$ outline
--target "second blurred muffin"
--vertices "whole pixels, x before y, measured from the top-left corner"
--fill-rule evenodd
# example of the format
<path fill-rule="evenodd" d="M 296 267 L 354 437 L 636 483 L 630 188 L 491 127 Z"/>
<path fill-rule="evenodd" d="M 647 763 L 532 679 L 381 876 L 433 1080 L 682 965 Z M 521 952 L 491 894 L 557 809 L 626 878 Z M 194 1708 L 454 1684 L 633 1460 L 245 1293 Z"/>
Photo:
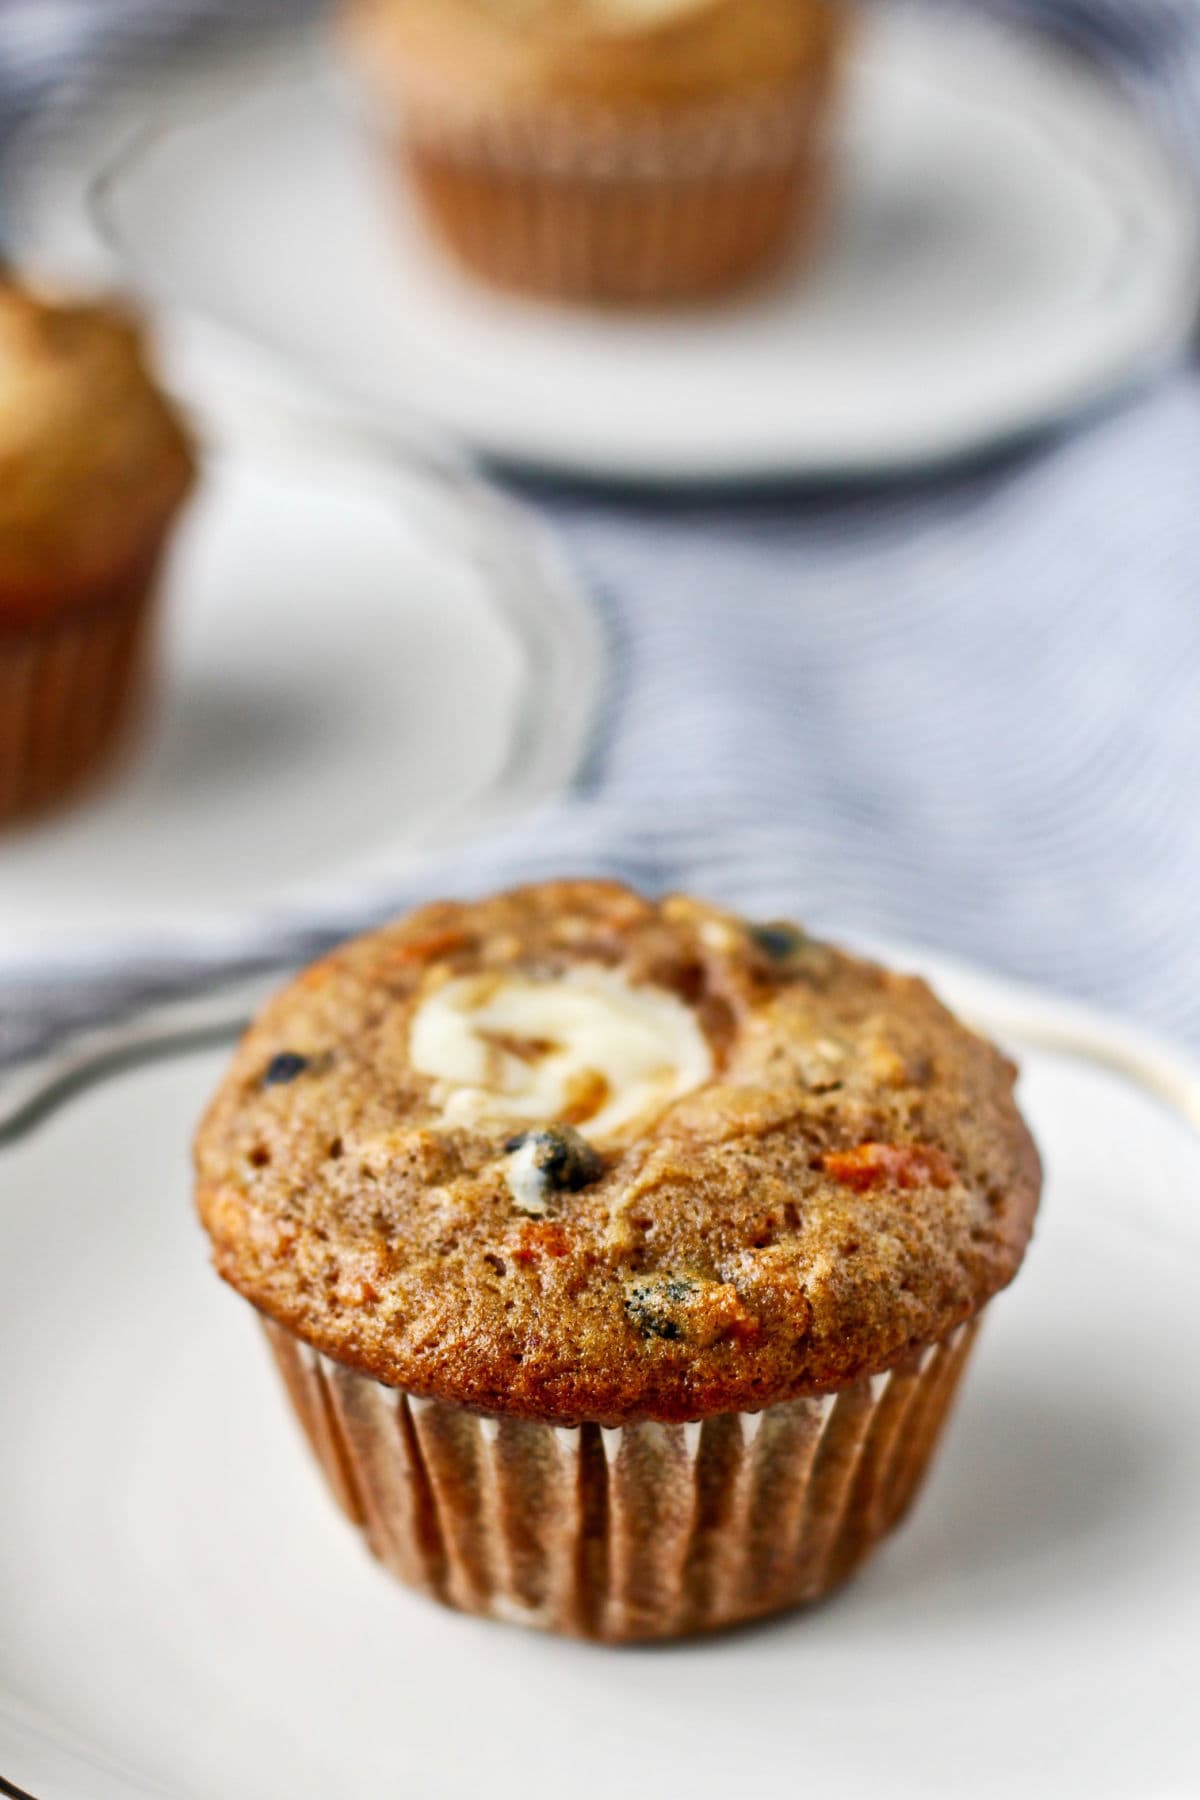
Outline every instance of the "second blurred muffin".
<path fill-rule="evenodd" d="M 734 287 L 766 269 L 788 249 L 813 239 L 821 219 L 827 190 L 827 122 L 848 21 L 840 0 L 343 0 L 344 35 L 376 98 L 384 127 L 435 229 L 468 269 L 501 287 L 578 300 L 648 303 L 710 296 Z"/>
<path fill-rule="evenodd" d="M 147 370 L 138 329 L 125 314 L 105 305 L 56 305 L 0 278 L 0 820 L 46 805 L 89 775 L 115 743 L 139 690 L 155 581 L 168 531 L 193 480 L 193 455 L 185 429 Z"/>

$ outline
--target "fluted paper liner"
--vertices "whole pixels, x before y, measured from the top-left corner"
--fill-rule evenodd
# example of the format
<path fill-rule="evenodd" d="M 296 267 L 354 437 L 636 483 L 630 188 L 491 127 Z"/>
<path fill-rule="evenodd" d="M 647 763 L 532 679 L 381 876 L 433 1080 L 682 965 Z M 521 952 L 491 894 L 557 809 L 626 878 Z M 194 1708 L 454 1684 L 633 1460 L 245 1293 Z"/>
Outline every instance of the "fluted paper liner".
<path fill-rule="evenodd" d="M 575 1428 L 488 1417 L 391 1389 L 312 1350 L 281 1326 L 262 1320 L 296 1412 L 340 1505 L 382 1563 L 405 1583 L 462 1610 L 567 1633 L 616 1641 L 659 1638 L 718 1628 L 816 1599 L 849 1576 L 905 1512 L 924 1474 L 974 1338 L 977 1319 L 883 1373 L 832 1394 L 679 1426 L 641 1420 L 613 1430 L 587 1423 Z"/>
<path fill-rule="evenodd" d="M 143 566 L 125 592 L 104 594 L 93 604 L 77 606 L 38 625 L 0 625 L 0 819 L 41 808 L 91 774 L 112 749 L 131 712 L 145 670 L 149 619 L 153 599 L 152 582 Z"/>

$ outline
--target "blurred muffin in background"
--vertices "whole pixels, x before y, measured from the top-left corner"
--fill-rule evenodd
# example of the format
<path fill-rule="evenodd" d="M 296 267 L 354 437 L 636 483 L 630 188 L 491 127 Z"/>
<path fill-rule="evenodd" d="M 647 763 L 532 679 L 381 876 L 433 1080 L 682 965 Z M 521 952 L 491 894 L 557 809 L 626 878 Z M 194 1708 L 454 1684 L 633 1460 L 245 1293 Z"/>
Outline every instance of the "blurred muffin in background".
<path fill-rule="evenodd" d="M 651 303 L 715 296 L 761 274 L 789 250 L 813 242 L 823 215 L 828 187 L 828 121 L 849 20 L 841 0 L 342 0 L 344 37 L 375 98 L 384 129 L 434 228 L 467 268 L 500 287 L 578 301 Z"/>
<path fill-rule="evenodd" d="M 193 479 L 193 455 L 187 432 L 148 370 L 139 329 L 124 313 L 103 304 L 54 304 L 8 279 L 0 279 L 0 820 L 44 806 L 92 773 L 119 737 L 141 687 L 156 574 L 170 529 Z"/>

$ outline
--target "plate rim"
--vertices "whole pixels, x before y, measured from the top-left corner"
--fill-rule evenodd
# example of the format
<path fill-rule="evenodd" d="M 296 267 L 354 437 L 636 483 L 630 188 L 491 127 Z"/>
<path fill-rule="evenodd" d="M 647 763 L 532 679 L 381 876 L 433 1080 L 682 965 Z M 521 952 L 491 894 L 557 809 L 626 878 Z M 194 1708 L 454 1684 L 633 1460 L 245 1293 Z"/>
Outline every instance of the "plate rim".
<path fill-rule="evenodd" d="M 311 470 L 332 463 L 345 479 L 394 484 L 412 527 L 431 554 L 441 555 L 449 543 L 465 568 L 477 565 L 488 603 L 522 652 L 518 696 L 506 755 L 477 791 L 404 844 L 385 846 L 290 883 L 252 904 L 179 909 L 160 927 L 116 924 L 94 935 L 84 951 L 61 926 L 6 925 L 0 948 L 0 981 L 21 985 L 109 972 L 119 964 L 131 968 L 279 957 L 279 944 L 335 931 L 346 915 L 365 913 L 442 854 L 467 844 L 474 835 L 514 823 L 571 788 L 594 749 L 613 675 L 615 647 L 603 605 L 582 571 L 573 566 L 551 525 L 523 502 L 464 468 L 406 451 L 365 431 L 322 424 L 320 442 L 311 426 L 275 421 L 206 447 L 205 462 L 229 465 L 243 459 L 286 472 L 289 464 Z"/>
<path fill-rule="evenodd" d="M 1164 135 L 1096 61 L 1027 27 L 982 16 L 938 16 L 938 32 L 950 31 L 968 46 L 980 43 L 998 59 L 1023 60 L 1051 73 L 1060 94 L 1069 94 L 1077 121 L 1087 113 L 1093 150 L 1098 141 L 1097 108 L 1137 147 L 1137 174 L 1122 170 L 1121 213 L 1128 219 L 1131 200 L 1153 188 L 1172 218 L 1171 256 L 1161 252 L 1155 320 L 1142 319 L 1134 340 L 1127 326 L 1121 346 L 1109 345 L 1088 371 L 1077 370 L 1005 420 L 990 406 L 987 421 L 941 429 L 940 438 L 841 457 L 767 447 L 761 454 L 692 448 L 690 455 L 602 450 L 598 458 L 577 444 L 514 445 L 510 433 L 446 420 L 426 403 L 417 414 L 427 424 L 470 444 L 485 461 L 526 474 L 681 491 L 785 482 L 795 485 L 870 482 L 963 466 L 1052 434 L 1077 419 L 1104 413 L 1169 362 L 1189 337 L 1200 303 L 1200 222 L 1182 160 L 1170 154 Z M 335 361 L 271 333 L 230 306 L 188 299 L 169 275 L 157 277 L 121 239 L 105 199 L 115 175 L 152 140 L 243 93 L 255 69 L 277 80 L 311 70 L 319 32 L 285 42 L 268 28 L 254 33 L 254 50 L 233 69 L 215 42 L 198 70 L 175 52 L 113 70 L 86 100 L 74 93 L 16 144 L 9 198 L 21 239 L 37 258 L 37 181 L 30 169 L 54 146 L 95 136 L 99 121 L 132 96 L 142 95 L 143 116 L 91 166 L 87 179 L 90 222 L 110 269 L 187 326 L 222 332 L 337 394 L 342 406 L 386 429 L 397 422 L 392 408 L 374 408 L 358 383 L 338 370 Z M 185 80 L 187 104 L 175 120 L 163 119 L 161 93 L 147 113 L 144 102 L 155 70 L 159 79 Z M 1034 96 L 1026 109 L 1047 134 L 1062 140 L 1061 120 L 1051 121 L 1046 96 Z M 1111 189 L 1119 165 L 1114 157 L 1092 181 Z M 903 8 L 900 28 L 911 32 L 923 9 Z M 1065 153 L 1077 167 L 1085 163 L 1082 142 Z"/>

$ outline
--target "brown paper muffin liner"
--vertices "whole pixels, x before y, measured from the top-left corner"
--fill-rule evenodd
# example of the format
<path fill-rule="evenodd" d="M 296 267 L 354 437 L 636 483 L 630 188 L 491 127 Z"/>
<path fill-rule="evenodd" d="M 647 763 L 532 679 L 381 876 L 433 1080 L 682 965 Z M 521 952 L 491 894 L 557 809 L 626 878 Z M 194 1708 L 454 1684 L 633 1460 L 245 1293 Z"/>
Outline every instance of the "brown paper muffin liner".
<path fill-rule="evenodd" d="M 845 1579 L 903 1516 L 921 1482 L 975 1336 L 977 1318 L 886 1372 L 831 1394 L 684 1425 L 637 1422 L 614 1429 L 481 1417 L 453 1404 L 417 1399 L 330 1360 L 269 1319 L 262 1321 L 297 1415 L 342 1509 L 386 1567 L 407 1584 L 461 1610 L 575 1635 L 614 1641 L 662 1638 L 724 1627 L 816 1599 Z"/>
<path fill-rule="evenodd" d="M 97 770 L 115 745 L 140 693 L 146 668 L 157 556 L 152 567 L 144 565 L 116 591 L 73 606 L 43 623 L 0 625 L 0 821 L 50 804 Z"/>
<path fill-rule="evenodd" d="M 436 234 L 470 271 L 500 287 L 566 300 L 646 304 L 716 295 L 763 273 L 787 252 L 798 256 L 817 239 L 828 199 L 828 84 L 814 84 L 780 100 L 752 99 L 632 120 L 617 114 L 577 114 L 547 105 L 523 114 L 465 118 L 442 106 L 411 104 L 400 130 L 391 134 L 395 154 Z"/>

